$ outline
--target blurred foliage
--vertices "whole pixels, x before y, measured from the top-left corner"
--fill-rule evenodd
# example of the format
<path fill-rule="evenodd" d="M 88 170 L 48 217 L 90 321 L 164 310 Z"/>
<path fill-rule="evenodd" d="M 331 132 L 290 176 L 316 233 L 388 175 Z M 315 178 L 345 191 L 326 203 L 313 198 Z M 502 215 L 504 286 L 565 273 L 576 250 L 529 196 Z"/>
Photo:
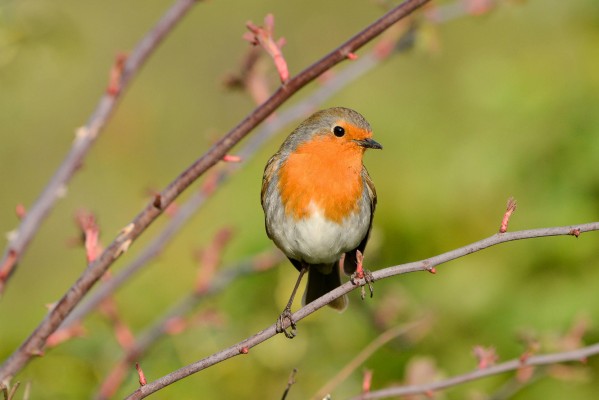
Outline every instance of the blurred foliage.
<path fill-rule="evenodd" d="M 509 230 L 580 223 L 599 220 L 599 2 L 592 0 L 505 1 L 485 16 L 468 15 L 437 25 L 422 21 L 413 50 L 390 59 L 322 106 L 343 105 L 357 109 L 368 118 L 385 150 L 368 154 L 365 161 L 377 186 L 379 204 L 366 264 L 376 268 L 428 257 L 493 234 L 498 228 L 507 198 L 513 195 L 519 203 Z M 409 274 L 376 283 L 374 298 L 363 301 L 353 292 L 349 309 L 342 315 L 323 309 L 299 324 L 299 336 L 291 342 L 281 335 L 250 351 L 250 355 L 229 360 L 159 392 L 151 398 L 280 398 L 293 367 L 299 371 L 288 399 L 308 399 L 386 327 L 425 319 L 430 322 L 384 346 L 332 393 L 337 400 L 359 393 L 363 368 L 374 370 L 373 389 L 404 382 L 419 362 L 437 368 L 439 377 L 466 372 L 477 365 L 471 349 L 476 345 L 494 346 L 501 360 L 518 357 L 526 348 L 524 337 L 540 342 L 540 352 L 559 349 L 559 339 L 582 317 L 590 323 L 584 342 L 598 341 L 599 297 L 599 235 L 591 233 L 580 236 L 536 239 L 502 245 L 439 267 L 437 274 Z M 307 1 L 284 2 L 269 0 L 245 2 L 226 0 L 199 3 L 139 74 L 63 199 L 40 230 L 0 302 L 0 359 L 6 358 L 44 317 L 46 304 L 56 301 L 85 268 L 84 249 L 69 244 L 78 233 L 72 217 L 80 207 L 96 212 L 106 244 L 148 202 L 148 189 L 162 188 L 255 107 L 247 94 L 225 90 L 222 77 L 237 69 L 248 44 L 241 39 L 247 19 L 260 24 L 269 11 L 276 16 L 276 34 L 288 40 L 283 50 L 294 75 L 383 13 L 385 2 Z M 0 182 L 0 231 L 8 232 L 16 227 L 15 204 L 31 205 L 68 150 L 76 128 L 84 124 L 104 90 L 115 54 L 132 48 L 172 2 L 167 0 L 81 2 L 75 1 L 0 1 Z M 174 242 L 116 297 L 120 312 L 136 333 L 191 289 L 196 272 L 193 251 L 206 245 L 221 226 L 233 226 L 236 236 L 223 257 L 228 263 L 273 247 L 264 233 L 259 194 L 263 165 L 292 127 L 288 128 L 262 150 L 191 220 Z M 273 323 L 284 305 L 297 274 L 287 262 L 276 269 L 234 282 L 226 291 L 201 306 L 221 312 L 222 324 L 200 324 L 181 334 L 163 339 L 139 361 L 150 380 L 226 347 Z M 86 320 L 87 336 L 62 344 L 26 367 L 16 379 L 31 382 L 31 399 L 74 399 L 91 397 L 122 352 L 105 320 L 96 314 Z M 590 359 L 588 374 L 542 378 L 516 392 L 514 399 L 589 399 L 596 395 L 598 360 Z M 512 378 L 506 375 L 452 388 L 437 397 L 449 399 L 486 399 Z M 162 219 L 113 267 L 119 271 L 164 224 Z M 138 385 L 134 372 L 118 395 L 123 397 Z M 315 83 L 290 101 L 294 104 L 319 84 Z"/>

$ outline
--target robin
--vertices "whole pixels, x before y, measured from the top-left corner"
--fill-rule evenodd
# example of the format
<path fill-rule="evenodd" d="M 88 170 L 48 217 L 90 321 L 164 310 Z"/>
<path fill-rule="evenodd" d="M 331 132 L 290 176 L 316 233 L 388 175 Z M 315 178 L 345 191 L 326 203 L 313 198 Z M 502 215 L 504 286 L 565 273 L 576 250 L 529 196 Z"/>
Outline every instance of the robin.
<path fill-rule="evenodd" d="M 277 322 L 277 330 L 290 338 L 295 336 L 296 326 L 291 316 L 291 307 L 296 292 L 304 274 L 308 271 L 308 281 L 302 303 L 307 304 L 341 285 L 340 268 L 341 258 L 344 272 L 348 275 L 362 271 L 361 259 L 370 233 L 377 199 L 374 185 L 362 161 L 366 149 L 382 149 L 381 145 L 372 139 L 372 128 L 361 114 L 349 108 L 335 107 L 317 112 L 300 124 L 287 138 L 276 153 L 269 159 L 264 172 L 261 197 L 267 235 L 288 258 L 300 274 L 287 305 Z M 347 295 L 331 301 L 328 305 L 342 312 L 347 306 Z M 289 320 L 290 332 L 283 328 L 285 320 Z"/>

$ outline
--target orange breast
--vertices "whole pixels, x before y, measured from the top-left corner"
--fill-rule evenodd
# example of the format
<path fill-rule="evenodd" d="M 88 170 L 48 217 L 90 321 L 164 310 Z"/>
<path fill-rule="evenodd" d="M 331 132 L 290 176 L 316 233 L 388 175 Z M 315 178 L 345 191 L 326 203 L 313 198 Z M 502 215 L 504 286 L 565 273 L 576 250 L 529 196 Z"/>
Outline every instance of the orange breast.
<path fill-rule="evenodd" d="M 363 188 L 361 175 L 363 148 L 352 142 L 339 140 L 331 136 L 321 136 L 301 145 L 288 158 L 279 171 L 279 187 L 286 214 L 297 219 L 308 217 L 312 213 L 311 203 L 323 211 L 326 218 L 336 222 L 341 222 L 345 216 L 357 211 Z"/>

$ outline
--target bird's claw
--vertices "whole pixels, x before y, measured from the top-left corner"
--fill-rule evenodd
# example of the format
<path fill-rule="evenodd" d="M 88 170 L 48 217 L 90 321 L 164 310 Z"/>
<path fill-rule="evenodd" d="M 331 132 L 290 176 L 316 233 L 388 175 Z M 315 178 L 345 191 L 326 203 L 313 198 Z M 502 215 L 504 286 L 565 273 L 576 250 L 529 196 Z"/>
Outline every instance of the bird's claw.
<path fill-rule="evenodd" d="M 291 339 L 295 337 L 297 331 L 296 324 L 292 317 L 292 314 L 289 308 L 285 308 L 277 320 L 276 327 L 276 333 L 284 333 L 287 338 Z M 285 327 L 287 319 L 288 323 L 286 327 Z M 285 328 L 291 328 L 289 331 Z"/>
<path fill-rule="evenodd" d="M 365 285 L 367 284 L 369 288 L 371 299 L 373 296 L 374 290 L 373 281 L 374 283 L 374 278 L 371 272 L 367 269 L 359 268 L 356 272 L 351 275 L 350 279 L 353 284 L 357 286 L 357 280 L 364 279 L 365 283 L 361 285 L 361 297 L 363 301 L 365 298 Z"/>

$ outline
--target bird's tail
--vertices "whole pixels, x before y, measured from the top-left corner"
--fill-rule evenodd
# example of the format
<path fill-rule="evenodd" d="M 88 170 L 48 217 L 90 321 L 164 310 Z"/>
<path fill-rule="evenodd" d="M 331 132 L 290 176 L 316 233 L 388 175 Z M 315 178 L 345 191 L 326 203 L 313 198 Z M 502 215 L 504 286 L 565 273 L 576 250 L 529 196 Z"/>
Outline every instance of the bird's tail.
<path fill-rule="evenodd" d="M 340 286 L 341 284 L 340 272 L 338 263 L 333 263 L 335 264 L 310 265 L 308 271 L 308 280 L 302 303 L 304 305 L 313 301 Z M 347 307 L 348 299 L 346 295 L 343 296 L 334 300 L 327 305 L 341 312 Z"/>

